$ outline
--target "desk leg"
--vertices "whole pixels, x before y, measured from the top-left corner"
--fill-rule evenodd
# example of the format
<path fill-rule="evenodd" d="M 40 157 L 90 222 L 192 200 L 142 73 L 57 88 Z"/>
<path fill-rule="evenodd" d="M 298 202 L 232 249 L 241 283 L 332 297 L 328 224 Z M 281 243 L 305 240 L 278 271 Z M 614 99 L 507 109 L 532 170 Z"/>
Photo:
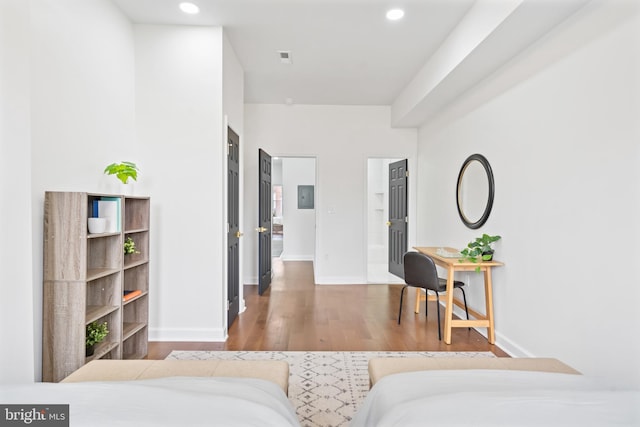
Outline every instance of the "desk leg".
<path fill-rule="evenodd" d="M 414 313 L 419 314 L 420 312 L 420 305 L 422 296 L 422 292 L 421 289 L 423 288 L 416 288 L 416 300 Z"/>
<path fill-rule="evenodd" d="M 451 325 L 453 313 L 453 294 L 454 272 L 453 268 L 448 268 L 446 291 L 446 306 L 444 326 L 444 340 L 446 344 L 451 344 Z"/>
<path fill-rule="evenodd" d="M 495 344 L 495 332 L 494 327 L 493 308 L 492 291 L 492 287 L 491 268 L 488 266 L 484 272 L 485 292 L 486 315 L 489 322 L 489 325 L 487 330 L 488 342 L 491 344 Z"/>

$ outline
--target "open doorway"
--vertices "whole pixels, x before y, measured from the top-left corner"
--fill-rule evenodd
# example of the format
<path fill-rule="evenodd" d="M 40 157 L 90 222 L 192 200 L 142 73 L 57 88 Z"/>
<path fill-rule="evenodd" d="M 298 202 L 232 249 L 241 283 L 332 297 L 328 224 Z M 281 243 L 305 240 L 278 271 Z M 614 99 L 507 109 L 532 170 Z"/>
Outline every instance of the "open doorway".
<path fill-rule="evenodd" d="M 277 258 L 281 256 L 283 251 L 284 225 L 283 222 L 282 195 L 283 189 L 282 185 L 272 185 L 272 208 L 273 212 L 272 227 L 272 257 Z M 281 169 L 281 160 L 279 162 L 280 167 Z"/>
<path fill-rule="evenodd" d="M 389 164 L 399 160 L 395 158 L 369 158 L 367 168 L 367 282 L 373 284 L 403 283 L 400 278 L 390 273 L 388 260 L 389 248 L 388 242 L 389 228 L 387 224 L 389 217 Z"/>
<path fill-rule="evenodd" d="M 272 165 L 272 257 L 287 261 L 312 261 L 315 257 L 316 226 L 315 201 L 316 159 L 311 157 L 273 157 Z"/>

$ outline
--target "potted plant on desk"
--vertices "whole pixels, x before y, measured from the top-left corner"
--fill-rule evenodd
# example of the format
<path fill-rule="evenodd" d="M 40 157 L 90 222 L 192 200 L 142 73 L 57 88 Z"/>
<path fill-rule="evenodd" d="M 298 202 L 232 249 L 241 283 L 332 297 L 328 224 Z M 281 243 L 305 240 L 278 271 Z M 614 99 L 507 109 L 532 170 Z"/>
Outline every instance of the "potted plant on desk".
<path fill-rule="evenodd" d="M 493 236 L 484 233 L 482 236 L 477 238 L 473 241 L 468 243 L 467 247 L 460 252 L 462 256 L 459 262 L 469 261 L 475 263 L 485 261 L 492 261 L 494 251 L 492 247 L 493 243 L 501 239 L 501 236 L 497 235 Z M 479 266 L 475 271 L 480 271 Z"/>

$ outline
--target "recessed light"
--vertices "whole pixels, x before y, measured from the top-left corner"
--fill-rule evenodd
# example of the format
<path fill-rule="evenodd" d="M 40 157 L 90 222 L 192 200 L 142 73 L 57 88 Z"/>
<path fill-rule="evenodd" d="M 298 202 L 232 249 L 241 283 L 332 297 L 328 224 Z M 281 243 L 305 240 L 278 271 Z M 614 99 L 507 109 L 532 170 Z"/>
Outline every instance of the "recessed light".
<path fill-rule="evenodd" d="M 181 10 L 185 13 L 190 14 L 198 14 L 200 10 L 198 6 L 192 3 L 186 2 L 182 2 L 179 6 Z"/>
<path fill-rule="evenodd" d="M 390 9 L 386 14 L 386 18 L 393 21 L 401 19 L 404 15 L 404 11 L 401 9 Z"/>

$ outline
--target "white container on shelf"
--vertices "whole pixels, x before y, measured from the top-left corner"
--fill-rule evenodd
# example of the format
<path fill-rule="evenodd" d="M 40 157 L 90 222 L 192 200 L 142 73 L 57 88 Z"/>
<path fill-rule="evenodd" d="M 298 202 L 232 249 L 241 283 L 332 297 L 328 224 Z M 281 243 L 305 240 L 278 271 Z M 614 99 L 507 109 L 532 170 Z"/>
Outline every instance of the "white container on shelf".
<path fill-rule="evenodd" d="M 88 227 L 89 233 L 94 234 L 98 234 L 103 233 L 106 231 L 107 223 L 107 218 L 88 218 Z"/>

